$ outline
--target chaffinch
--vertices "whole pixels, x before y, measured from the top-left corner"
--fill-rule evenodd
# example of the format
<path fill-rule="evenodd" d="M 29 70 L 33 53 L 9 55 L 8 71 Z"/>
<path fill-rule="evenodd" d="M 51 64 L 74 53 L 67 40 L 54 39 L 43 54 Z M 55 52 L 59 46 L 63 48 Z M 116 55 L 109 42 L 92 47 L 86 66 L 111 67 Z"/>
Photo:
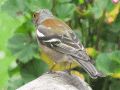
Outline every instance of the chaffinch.
<path fill-rule="evenodd" d="M 37 29 L 36 32 L 38 42 L 40 45 L 43 52 L 56 63 L 60 63 L 67 62 L 67 64 L 72 64 L 70 63 L 75 62 L 77 63 L 93 78 L 101 77 L 101 73 L 97 71 L 93 64 L 92 65 L 91 60 L 87 54 L 84 47 L 83 46 L 80 42 L 78 38 L 69 26 L 62 21 L 55 17 L 49 10 L 45 9 L 41 9 L 41 10 L 35 12 L 33 16 L 34 22 L 35 24 Z"/>

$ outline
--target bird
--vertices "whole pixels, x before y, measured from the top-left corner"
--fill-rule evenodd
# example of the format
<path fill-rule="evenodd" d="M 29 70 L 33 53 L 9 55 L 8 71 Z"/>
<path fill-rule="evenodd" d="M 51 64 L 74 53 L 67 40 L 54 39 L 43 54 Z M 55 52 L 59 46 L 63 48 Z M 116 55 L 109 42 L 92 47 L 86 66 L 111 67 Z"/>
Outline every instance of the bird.
<path fill-rule="evenodd" d="M 66 23 L 55 16 L 54 16 L 50 10 L 46 9 L 42 9 L 35 11 L 33 15 L 33 19 L 36 29 L 36 37 L 39 44 L 43 52 L 56 64 L 63 63 L 63 62 L 67 62 L 67 64 L 72 65 L 70 64 L 74 62 L 76 63 L 82 67 L 89 75 L 92 78 L 102 77 L 102 76 L 101 72 L 98 71 L 93 64 L 92 65 L 91 59 L 87 54 L 87 53 L 83 45 L 82 44 L 79 39 L 73 31 Z"/>

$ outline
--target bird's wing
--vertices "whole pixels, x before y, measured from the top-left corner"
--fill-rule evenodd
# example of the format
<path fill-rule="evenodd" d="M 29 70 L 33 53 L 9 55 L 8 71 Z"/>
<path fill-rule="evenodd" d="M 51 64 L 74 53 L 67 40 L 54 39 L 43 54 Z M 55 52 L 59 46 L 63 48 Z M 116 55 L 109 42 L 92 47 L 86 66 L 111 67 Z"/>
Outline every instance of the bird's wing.
<path fill-rule="evenodd" d="M 41 25 L 42 26 L 39 26 L 38 30 L 42 32 L 44 35 L 43 37 L 38 37 L 38 39 L 40 42 L 48 47 L 53 49 L 59 52 L 63 53 L 67 55 L 70 55 L 76 58 L 79 58 L 80 60 L 89 61 L 90 59 L 88 55 L 87 55 L 85 50 L 83 46 L 79 41 L 79 40 L 75 34 L 71 31 L 67 30 L 65 30 L 69 32 L 64 33 L 57 35 L 59 34 L 45 35 L 45 31 L 49 31 L 48 28 L 45 27 Z"/>

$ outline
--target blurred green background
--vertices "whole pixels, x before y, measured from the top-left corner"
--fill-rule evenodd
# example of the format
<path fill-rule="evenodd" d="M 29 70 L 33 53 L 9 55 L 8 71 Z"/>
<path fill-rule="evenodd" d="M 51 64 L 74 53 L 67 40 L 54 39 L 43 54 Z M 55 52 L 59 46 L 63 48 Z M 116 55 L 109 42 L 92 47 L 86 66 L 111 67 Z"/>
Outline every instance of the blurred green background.
<path fill-rule="evenodd" d="M 38 50 L 37 40 L 36 42 L 35 33 L 35 27 L 33 23 L 32 16 L 33 12 L 39 9 L 44 8 L 51 10 L 54 15 L 63 20 L 71 27 L 78 36 L 86 48 L 90 56 L 95 60 L 95 64 L 97 68 L 107 75 L 107 77 L 103 78 L 99 78 L 95 80 L 90 79 L 86 73 L 82 71 L 80 71 L 85 77 L 86 82 L 88 82 L 93 89 L 94 90 L 120 90 L 120 4 L 119 0 L 64 0 L 0 0 L 0 90 L 14 90 L 24 84 L 36 78 L 48 70 L 48 66 L 42 61 L 39 55 L 40 51 L 40 47 Z"/>

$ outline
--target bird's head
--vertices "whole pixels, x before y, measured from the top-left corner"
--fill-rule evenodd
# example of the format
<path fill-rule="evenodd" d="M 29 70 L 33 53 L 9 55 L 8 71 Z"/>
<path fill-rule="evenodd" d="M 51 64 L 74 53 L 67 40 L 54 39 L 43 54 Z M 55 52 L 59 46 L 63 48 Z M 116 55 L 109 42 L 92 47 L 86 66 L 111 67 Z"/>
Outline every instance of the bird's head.
<path fill-rule="evenodd" d="M 41 9 L 39 10 L 35 12 L 34 11 L 33 18 L 35 25 L 38 25 L 43 21 L 48 18 L 54 17 L 53 16 L 53 14 L 47 9 Z"/>

